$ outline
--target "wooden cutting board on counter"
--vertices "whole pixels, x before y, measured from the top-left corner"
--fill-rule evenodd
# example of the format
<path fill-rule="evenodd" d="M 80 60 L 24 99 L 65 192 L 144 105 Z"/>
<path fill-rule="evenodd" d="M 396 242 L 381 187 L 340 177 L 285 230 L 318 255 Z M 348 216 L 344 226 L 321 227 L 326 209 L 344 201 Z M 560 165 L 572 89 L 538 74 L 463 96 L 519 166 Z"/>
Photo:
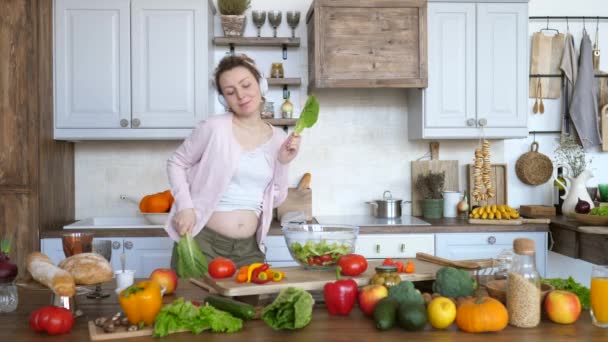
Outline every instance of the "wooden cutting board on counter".
<path fill-rule="evenodd" d="M 308 270 L 299 266 L 289 267 L 277 268 L 285 273 L 284 279 L 279 282 L 270 282 L 265 284 L 243 283 L 237 283 L 234 278 L 214 279 L 207 274 L 202 280 L 207 285 L 222 295 L 230 297 L 241 296 L 257 295 L 273 293 L 277 293 L 288 287 L 296 287 L 309 291 L 322 290 L 325 284 L 336 280 L 336 274 L 335 270 Z M 416 270 L 414 273 L 400 273 L 401 280 L 416 281 L 432 280 L 435 279 L 435 272 L 443 266 L 415 259 L 404 259 L 404 262 L 411 261 L 415 262 Z M 343 278 L 351 278 L 355 280 L 359 286 L 367 285 L 372 276 L 375 274 L 375 267 L 381 264 L 382 261 L 370 261 L 366 271 L 357 277 L 348 277 L 344 276 Z"/>
<path fill-rule="evenodd" d="M 528 223 L 546 224 L 550 224 L 550 219 L 546 218 L 538 218 L 534 219 L 522 218 L 507 220 L 499 219 L 501 220 L 493 219 L 468 219 L 468 223 L 472 224 L 495 225 L 520 225 Z"/>

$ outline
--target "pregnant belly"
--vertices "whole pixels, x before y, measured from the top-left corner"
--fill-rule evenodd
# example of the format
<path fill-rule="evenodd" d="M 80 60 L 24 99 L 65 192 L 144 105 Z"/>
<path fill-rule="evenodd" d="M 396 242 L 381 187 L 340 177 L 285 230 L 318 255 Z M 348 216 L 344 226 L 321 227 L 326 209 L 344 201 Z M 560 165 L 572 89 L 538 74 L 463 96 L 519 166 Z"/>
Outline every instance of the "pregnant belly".
<path fill-rule="evenodd" d="M 255 212 L 248 210 L 235 210 L 237 211 L 221 212 L 214 212 L 208 222 L 206 226 L 211 229 L 222 235 L 230 238 L 239 239 L 249 238 L 255 234 L 259 223 L 259 219 Z"/>

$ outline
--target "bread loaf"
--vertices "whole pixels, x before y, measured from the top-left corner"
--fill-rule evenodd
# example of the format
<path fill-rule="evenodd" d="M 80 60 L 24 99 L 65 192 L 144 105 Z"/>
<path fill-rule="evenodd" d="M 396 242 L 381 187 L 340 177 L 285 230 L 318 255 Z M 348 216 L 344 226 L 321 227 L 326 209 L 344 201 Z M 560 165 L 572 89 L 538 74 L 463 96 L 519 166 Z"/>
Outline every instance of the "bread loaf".
<path fill-rule="evenodd" d="M 77 285 L 85 285 L 98 284 L 112 280 L 113 274 L 113 269 L 107 260 L 102 256 L 96 253 L 79 253 L 67 258 L 60 262 L 58 266 L 62 269 L 68 271 L 73 277 Z"/>
<path fill-rule="evenodd" d="M 306 190 L 310 188 L 311 178 L 311 174 L 309 173 L 305 173 L 302 177 L 297 187 L 297 190 L 300 191 Z"/>
<path fill-rule="evenodd" d="M 55 266 L 51 260 L 45 254 L 38 252 L 33 252 L 26 258 L 27 269 L 35 280 L 48 287 L 56 294 L 60 296 L 67 296 L 72 297 L 75 293 L 75 282 L 70 273 Z"/>

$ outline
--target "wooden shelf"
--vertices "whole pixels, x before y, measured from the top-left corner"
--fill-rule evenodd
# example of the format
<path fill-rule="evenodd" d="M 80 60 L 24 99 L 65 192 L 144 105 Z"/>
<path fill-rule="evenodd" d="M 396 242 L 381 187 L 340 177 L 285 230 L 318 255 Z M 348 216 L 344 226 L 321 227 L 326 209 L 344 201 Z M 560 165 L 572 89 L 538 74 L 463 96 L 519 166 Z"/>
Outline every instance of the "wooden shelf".
<path fill-rule="evenodd" d="M 269 85 L 271 86 L 276 85 L 301 85 L 301 78 L 297 77 L 298 78 L 267 78 L 268 84 Z"/>
<path fill-rule="evenodd" d="M 280 37 L 213 37 L 213 43 L 218 46 L 231 46 L 229 45 L 238 46 L 281 46 L 285 45 L 289 47 L 300 47 L 300 38 Z"/>
<path fill-rule="evenodd" d="M 273 119 L 264 119 L 264 120 L 272 125 L 277 126 L 295 126 L 297 119 L 288 119 L 277 118 Z"/>

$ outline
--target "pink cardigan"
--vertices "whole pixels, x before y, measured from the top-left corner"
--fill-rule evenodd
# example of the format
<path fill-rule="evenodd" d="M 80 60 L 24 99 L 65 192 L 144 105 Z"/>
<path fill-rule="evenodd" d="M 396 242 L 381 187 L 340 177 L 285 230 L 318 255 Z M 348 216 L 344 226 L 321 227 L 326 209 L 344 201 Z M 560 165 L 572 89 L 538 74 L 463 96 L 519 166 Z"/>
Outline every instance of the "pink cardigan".
<path fill-rule="evenodd" d="M 180 237 L 173 225 L 173 216 L 182 209 L 194 208 L 197 216 L 197 220 L 192 233 L 194 237 L 200 232 L 208 221 L 237 168 L 239 158 L 243 150 L 233 133 L 232 124 L 232 113 L 212 117 L 200 122 L 191 134 L 168 160 L 167 169 L 172 193 L 175 199 L 164 228 L 173 240 L 178 241 Z M 284 165 L 277 160 L 278 152 L 287 135 L 278 128 L 273 127 L 273 134 L 269 143 L 265 145 L 265 155 L 273 170 L 273 177 L 263 195 L 262 211 L 256 237 L 260 250 L 265 253 L 265 247 L 263 243 L 269 229 L 272 218 L 272 209 L 282 203 L 287 195 L 287 177 L 288 165 Z"/>

